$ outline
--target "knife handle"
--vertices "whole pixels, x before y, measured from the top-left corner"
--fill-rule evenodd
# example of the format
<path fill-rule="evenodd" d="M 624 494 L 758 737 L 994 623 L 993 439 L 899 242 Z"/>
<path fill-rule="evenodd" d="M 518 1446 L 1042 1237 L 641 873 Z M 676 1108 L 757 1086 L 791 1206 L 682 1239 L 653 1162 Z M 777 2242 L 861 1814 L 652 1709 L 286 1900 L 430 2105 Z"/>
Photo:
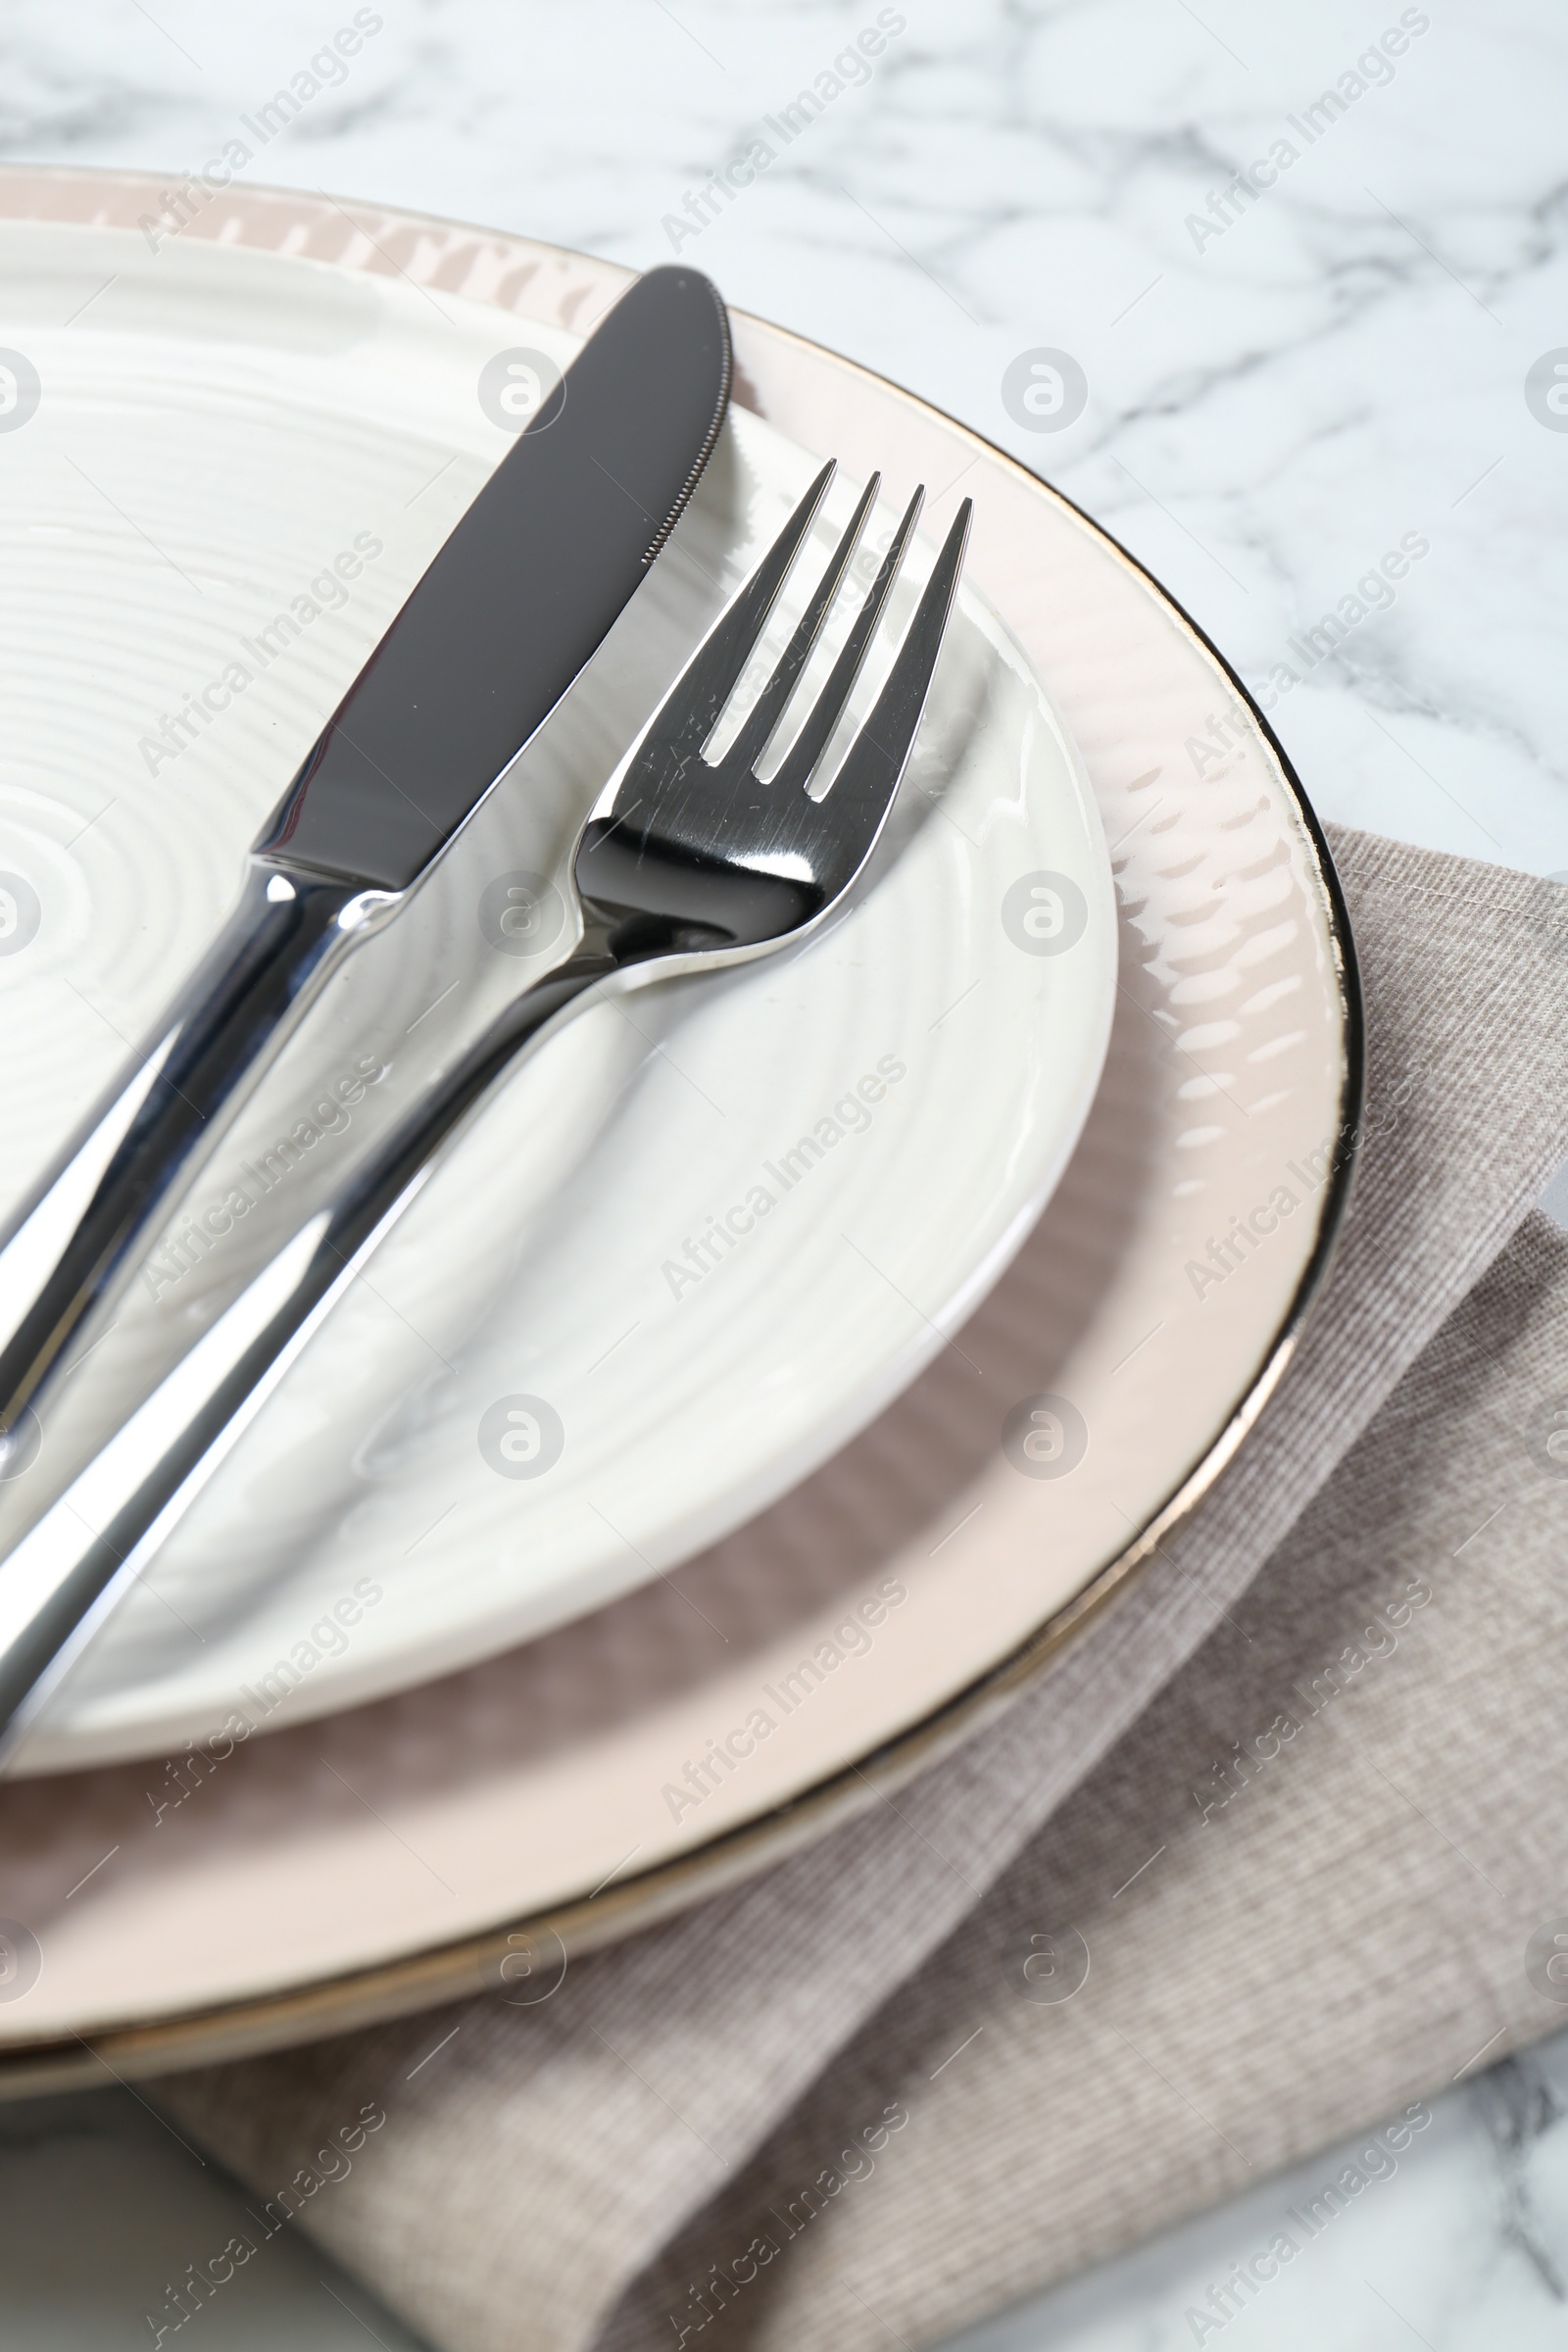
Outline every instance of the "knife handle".
<path fill-rule="evenodd" d="M 308 1001 L 362 934 L 398 902 L 392 895 L 253 859 L 238 906 L 195 971 L 0 1236 L 0 1479 L 15 1477 L 38 1442 L 37 1417 L 77 1352 L 74 1343 L 127 1276 L 171 1196 L 203 1157 L 220 1113 L 233 1105 L 271 1057 Z M 32 1518 L 50 1481 L 30 1481 L 16 1501 Z"/>

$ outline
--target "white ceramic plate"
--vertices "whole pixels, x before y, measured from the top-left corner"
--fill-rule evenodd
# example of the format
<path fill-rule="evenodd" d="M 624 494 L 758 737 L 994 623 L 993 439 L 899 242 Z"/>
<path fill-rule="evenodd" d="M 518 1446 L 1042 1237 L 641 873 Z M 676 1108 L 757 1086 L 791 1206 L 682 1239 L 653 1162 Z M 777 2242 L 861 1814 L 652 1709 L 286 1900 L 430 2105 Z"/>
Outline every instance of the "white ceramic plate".
<path fill-rule="evenodd" d="M 1087 775 L 1034 670 L 981 596 L 963 589 L 891 836 L 847 921 L 766 964 L 592 1008 L 516 1074 L 449 1160 L 40 1718 L 13 1769 L 33 1774 L 168 1748 L 237 1718 L 258 1731 L 350 1705 L 489 1655 L 636 1587 L 765 1506 L 854 1435 L 927 1364 L 1014 1252 L 1068 1159 L 1099 1079 L 1115 993 L 1115 921 L 1107 858 Z M 517 320 L 462 293 L 185 238 L 153 255 L 134 231 L 12 222 L 0 234 L 0 310 L 43 389 L 34 415 L 0 439 L 8 545 L 0 622 L 21 696 L 0 767 L 0 869 L 24 916 L 0 961 L 0 1186 L 15 1199 L 197 954 L 231 901 L 248 842 L 365 653 L 509 440 L 482 402 L 492 361 L 520 341 Z M 710 615 L 770 541 L 819 459 L 740 408 L 675 540 L 585 679 L 392 932 L 377 940 L 289 1051 L 187 1202 L 190 1212 L 253 1198 L 261 1212 L 182 1259 L 187 1214 L 78 1386 L 126 1376 L 155 1317 L 207 1317 L 254 1265 L 264 1219 L 315 1206 L 438 1054 L 547 959 L 564 911 L 552 885 L 519 938 L 496 919 L 512 877 L 554 875 L 607 772 Z M 564 364 L 581 340 L 556 318 L 529 322 L 526 344 Z M 846 475 L 815 532 L 824 552 L 857 488 Z M 883 542 L 909 486 L 896 465 L 874 536 Z M 544 1429 L 544 1450 L 518 1450 L 514 1427 Z"/>

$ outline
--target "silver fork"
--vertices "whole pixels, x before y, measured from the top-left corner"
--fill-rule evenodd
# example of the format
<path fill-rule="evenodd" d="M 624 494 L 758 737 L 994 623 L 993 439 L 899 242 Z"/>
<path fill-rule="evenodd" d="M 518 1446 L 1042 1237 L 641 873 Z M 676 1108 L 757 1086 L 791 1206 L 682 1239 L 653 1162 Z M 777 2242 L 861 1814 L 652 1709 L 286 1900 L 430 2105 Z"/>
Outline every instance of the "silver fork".
<path fill-rule="evenodd" d="M 851 566 L 881 483 L 873 474 L 760 695 L 721 759 L 704 756 L 760 638 L 835 471 L 824 466 L 758 568 L 714 625 L 585 820 L 571 862 L 578 942 L 564 962 L 524 991 L 425 1095 L 332 1205 L 318 1212 L 268 1264 L 0 1563 L 0 1754 L 4 1753 L 129 1583 L 147 1565 L 233 1444 L 430 1175 L 438 1153 L 505 1071 L 594 988 L 623 990 L 676 974 L 714 970 L 770 954 L 820 924 L 846 897 L 880 835 L 912 747 L 953 603 L 969 528 L 971 501 L 961 504 L 876 700 L 822 798 L 808 792 L 847 706 L 905 559 L 924 496 L 916 489 L 824 685 L 776 771 L 765 783 L 757 775 Z"/>

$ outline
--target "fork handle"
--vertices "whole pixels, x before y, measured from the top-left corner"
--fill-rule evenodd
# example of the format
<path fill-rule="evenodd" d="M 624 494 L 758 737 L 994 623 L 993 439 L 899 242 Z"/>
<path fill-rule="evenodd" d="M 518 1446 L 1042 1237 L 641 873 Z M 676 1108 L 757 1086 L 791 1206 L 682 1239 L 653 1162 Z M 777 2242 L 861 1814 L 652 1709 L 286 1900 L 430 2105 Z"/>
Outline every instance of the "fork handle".
<path fill-rule="evenodd" d="M 355 1178 L 341 1200 L 283 1247 L 75 1479 L 0 1562 L 0 1756 L 5 1753 L 133 1578 L 140 1573 L 384 1237 L 417 1196 L 441 1149 L 505 1070 L 592 986 L 619 965 L 601 933 L 511 1004 L 485 1033 L 424 1095 Z"/>
<path fill-rule="evenodd" d="M 213 1123 L 258 1075 L 305 1006 L 361 934 L 393 902 L 386 893 L 368 899 L 360 886 L 253 860 L 238 906 L 196 970 L 18 1211 L 0 1243 L 0 1319 L 9 1333 L 0 1348 L 0 1479 L 18 1476 L 21 1454 L 37 1441 L 36 1419 L 66 1372 L 87 1325 L 115 1295 L 172 1194 L 202 1155 Z M 48 1475 L 24 1498 L 31 1517 Z"/>

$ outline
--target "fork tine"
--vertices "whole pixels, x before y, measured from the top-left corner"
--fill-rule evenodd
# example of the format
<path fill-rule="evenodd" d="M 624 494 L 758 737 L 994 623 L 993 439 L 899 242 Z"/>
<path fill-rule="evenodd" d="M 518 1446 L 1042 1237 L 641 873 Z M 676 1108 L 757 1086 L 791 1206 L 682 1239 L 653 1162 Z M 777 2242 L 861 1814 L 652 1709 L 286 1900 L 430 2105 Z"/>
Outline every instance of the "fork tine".
<path fill-rule="evenodd" d="M 651 731 L 662 739 L 699 749 L 710 735 L 760 636 L 795 558 L 837 468 L 832 459 L 818 472 L 765 557 L 697 651 L 662 707 Z"/>
<path fill-rule="evenodd" d="M 770 782 L 779 791 L 805 790 L 828 743 L 865 659 L 869 644 L 904 558 L 904 554 L 923 505 L 923 484 L 915 491 L 895 533 L 881 566 L 827 681 L 787 757 Z"/>
<path fill-rule="evenodd" d="M 815 644 L 858 543 L 868 514 L 874 505 L 881 483 L 881 474 L 874 471 L 789 643 L 721 766 L 732 766 L 739 774 L 751 769 L 761 757 L 784 712 L 804 665 Z"/>
<path fill-rule="evenodd" d="M 972 501 L 966 498 L 957 511 L 898 654 L 871 713 L 858 732 L 822 807 L 832 812 L 834 845 L 839 854 L 840 876 L 836 888 L 843 889 L 869 853 L 896 793 L 917 730 L 946 629 L 963 559 L 972 515 Z"/>

